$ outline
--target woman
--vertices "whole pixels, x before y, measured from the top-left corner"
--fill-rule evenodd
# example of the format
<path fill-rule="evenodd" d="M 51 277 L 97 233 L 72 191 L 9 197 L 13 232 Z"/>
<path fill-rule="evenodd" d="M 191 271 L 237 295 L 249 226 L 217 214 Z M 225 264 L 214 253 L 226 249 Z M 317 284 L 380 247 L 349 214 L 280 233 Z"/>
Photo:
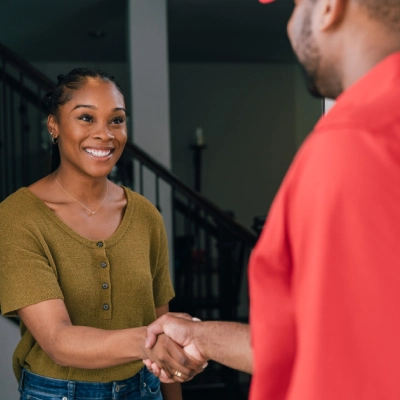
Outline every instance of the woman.
<path fill-rule="evenodd" d="M 110 182 L 107 177 L 123 151 L 127 138 L 124 96 L 111 76 L 99 71 L 77 69 L 59 77 L 56 89 L 44 97 L 49 109 L 48 128 L 60 157 L 59 166 L 54 172 L 28 187 L 20 189 L 0 204 L 0 304 L 2 313 L 9 316 L 17 314 L 21 320 L 21 340 L 14 354 L 13 367 L 20 384 L 21 399 L 77 399 L 84 398 L 141 399 L 145 398 L 162 399 L 159 381 L 144 368 L 141 359 L 151 359 L 163 366 L 176 383 L 193 375 L 193 370 L 179 364 L 176 359 L 195 369 L 200 367 L 187 359 L 181 348 L 164 335 L 160 336 L 154 349 L 145 349 L 146 325 L 168 311 L 168 303 L 174 295 L 169 276 L 166 235 L 161 216 L 152 204 L 136 193 Z M 182 398 L 179 383 L 162 386 L 161 390 L 165 400 L 178 400 Z"/>

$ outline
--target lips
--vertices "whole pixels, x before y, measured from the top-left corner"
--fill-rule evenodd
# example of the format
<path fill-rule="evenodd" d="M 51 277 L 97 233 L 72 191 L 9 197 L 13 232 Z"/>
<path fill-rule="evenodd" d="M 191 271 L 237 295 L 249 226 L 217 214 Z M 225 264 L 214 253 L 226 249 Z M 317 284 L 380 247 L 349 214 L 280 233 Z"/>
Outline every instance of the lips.
<path fill-rule="evenodd" d="M 110 156 L 113 150 L 114 149 L 106 149 L 100 150 L 102 149 L 85 148 L 84 151 L 92 156 L 101 158 L 102 157 L 106 157 Z"/>

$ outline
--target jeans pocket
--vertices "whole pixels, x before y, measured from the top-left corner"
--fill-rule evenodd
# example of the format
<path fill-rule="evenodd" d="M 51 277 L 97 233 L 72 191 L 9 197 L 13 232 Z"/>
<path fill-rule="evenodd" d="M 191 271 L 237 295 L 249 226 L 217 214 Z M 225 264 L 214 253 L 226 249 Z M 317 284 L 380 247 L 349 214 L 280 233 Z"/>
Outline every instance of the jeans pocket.
<path fill-rule="evenodd" d="M 26 389 L 22 392 L 20 399 L 21 400 L 62 400 L 64 397 L 61 395 L 50 394 L 45 392 L 38 391 L 34 390 Z"/>
<path fill-rule="evenodd" d="M 146 385 L 146 397 L 144 398 L 158 399 L 162 399 L 160 383 L 160 381 L 157 377 L 150 373 L 145 374 L 145 379 L 144 381 Z"/>

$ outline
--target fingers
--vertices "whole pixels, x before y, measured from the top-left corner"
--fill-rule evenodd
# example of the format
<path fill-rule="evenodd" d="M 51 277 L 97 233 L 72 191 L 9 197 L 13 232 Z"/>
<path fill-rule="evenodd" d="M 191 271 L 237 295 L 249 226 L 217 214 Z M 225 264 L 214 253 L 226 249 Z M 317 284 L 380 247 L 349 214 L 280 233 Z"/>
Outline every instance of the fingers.
<path fill-rule="evenodd" d="M 160 334 L 155 345 L 152 349 L 148 350 L 148 358 L 152 360 L 159 368 L 164 370 L 167 378 L 172 379 L 177 382 L 183 382 L 190 379 L 202 370 L 203 362 L 192 358 L 177 344 L 164 334 Z M 152 365 L 150 368 L 153 369 Z M 147 367 L 148 362 L 146 362 Z"/>
<path fill-rule="evenodd" d="M 161 370 L 160 373 L 159 378 L 161 382 L 166 383 L 174 383 L 177 382 L 173 379 L 168 378 L 166 372 L 165 374 L 165 370 Z"/>
<path fill-rule="evenodd" d="M 161 370 L 156 363 L 152 363 L 151 367 L 154 374 L 155 375 L 158 377 L 160 376 L 161 372 Z"/>
<path fill-rule="evenodd" d="M 152 361 L 148 359 L 145 359 L 141 361 L 145 364 L 145 365 L 147 369 L 151 372 L 153 372 L 152 369 Z"/>

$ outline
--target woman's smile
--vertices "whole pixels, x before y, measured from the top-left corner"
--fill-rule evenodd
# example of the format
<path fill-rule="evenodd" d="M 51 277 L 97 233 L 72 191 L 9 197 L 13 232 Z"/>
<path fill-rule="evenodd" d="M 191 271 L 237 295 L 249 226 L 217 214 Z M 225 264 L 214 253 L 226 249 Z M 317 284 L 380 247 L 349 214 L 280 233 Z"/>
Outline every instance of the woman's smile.
<path fill-rule="evenodd" d="M 85 152 L 92 156 L 96 158 L 102 159 L 107 158 L 105 159 L 110 159 L 114 150 L 113 148 L 104 149 L 90 148 L 84 148 Z"/>

